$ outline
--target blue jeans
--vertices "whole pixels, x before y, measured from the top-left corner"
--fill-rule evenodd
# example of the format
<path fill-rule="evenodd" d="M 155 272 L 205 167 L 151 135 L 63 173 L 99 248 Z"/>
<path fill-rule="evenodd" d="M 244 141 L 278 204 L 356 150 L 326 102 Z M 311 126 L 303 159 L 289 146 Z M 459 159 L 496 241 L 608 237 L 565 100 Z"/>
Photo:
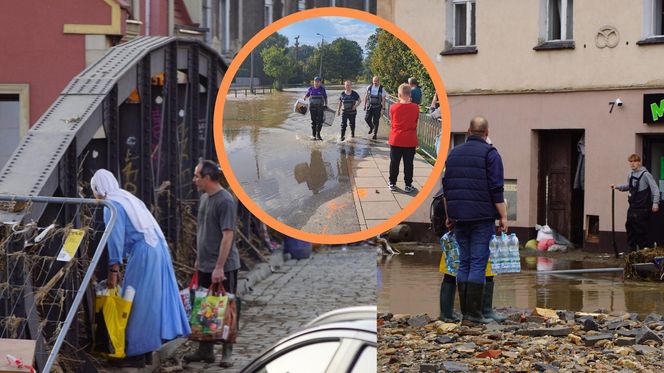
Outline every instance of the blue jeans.
<path fill-rule="evenodd" d="M 489 245 L 491 238 L 495 233 L 495 224 L 493 220 L 487 221 L 461 222 L 455 223 L 454 232 L 455 236 L 460 248 L 459 259 L 460 260 L 457 277 L 457 282 L 470 282 L 483 284 L 485 281 L 485 273 L 490 253 L 489 249 Z"/>

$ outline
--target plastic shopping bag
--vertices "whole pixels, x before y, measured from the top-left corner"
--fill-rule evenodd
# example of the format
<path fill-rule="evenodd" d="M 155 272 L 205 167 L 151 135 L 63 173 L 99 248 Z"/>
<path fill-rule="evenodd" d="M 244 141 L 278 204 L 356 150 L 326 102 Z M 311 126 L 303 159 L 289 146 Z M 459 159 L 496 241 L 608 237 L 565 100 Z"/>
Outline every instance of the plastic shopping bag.
<path fill-rule="evenodd" d="M 194 292 L 198 285 L 198 273 L 199 272 L 195 271 L 188 287 L 184 289 L 180 290 L 180 297 L 182 302 L 188 319 L 190 319 L 192 311 L 192 300 L 194 296 Z"/>
<path fill-rule="evenodd" d="M 439 266 L 440 271 L 451 275 L 456 276 L 458 270 L 459 264 L 459 246 L 452 232 L 447 232 L 442 236 L 440 241 L 443 254 L 441 258 L 441 262 Z M 445 262 L 443 265 L 443 259 Z"/>
<path fill-rule="evenodd" d="M 135 294 L 135 290 L 131 287 L 126 288 L 124 298 L 119 296 L 121 289 L 118 287 L 111 289 L 107 289 L 105 281 L 97 285 L 96 289 L 95 306 L 95 314 L 96 322 L 94 350 L 103 354 L 104 356 L 114 358 L 124 358 L 126 342 L 125 339 L 125 333 L 133 301 Z"/>
<path fill-rule="evenodd" d="M 195 291 L 195 296 L 190 320 L 190 324 L 192 331 L 188 339 L 200 341 L 222 341 L 223 327 L 224 320 L 229 299 L 228 295 L 220 293 L 217 289 L 219 284 L 214 284 L 208 289 L 200 288 Z"/>

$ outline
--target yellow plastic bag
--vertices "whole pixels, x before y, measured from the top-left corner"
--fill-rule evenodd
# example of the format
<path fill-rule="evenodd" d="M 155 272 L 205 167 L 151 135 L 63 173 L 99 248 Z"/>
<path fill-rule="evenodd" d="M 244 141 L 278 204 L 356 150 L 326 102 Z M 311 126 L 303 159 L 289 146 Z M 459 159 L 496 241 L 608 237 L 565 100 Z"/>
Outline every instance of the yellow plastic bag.
<path fill-rule="evenodd" d="M 95 300 L 95 312 L 97 319 L 97 329 L 95 333 L 95 350 L 107 357 L 116 358 L 125 358 L 125 333 L 131 308 L 133 301 L 133 293 L 124 300 L 120 295 L 117 287 L 101 293 L 98 290 Z"/>

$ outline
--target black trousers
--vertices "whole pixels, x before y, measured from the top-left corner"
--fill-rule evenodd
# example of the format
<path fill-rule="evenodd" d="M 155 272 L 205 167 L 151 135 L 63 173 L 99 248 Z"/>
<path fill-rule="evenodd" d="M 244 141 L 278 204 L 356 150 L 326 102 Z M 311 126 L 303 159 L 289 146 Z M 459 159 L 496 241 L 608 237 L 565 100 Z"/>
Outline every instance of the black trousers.
<path fill-rule="evenodd" d="M 354 136 L 355 129 L 356 117 L 357 111 L 352 111 L 354 112 L 342 112 L 342 117 L 341 132 L 343 137 L 345 134 L 348 122 L 349 122 L 352 135 Z"/>
<path fill-rule="evenodd" d="M 314 136 L 319 135 L 323 125 L 324 117 L 324 107 L 310 107 L 310 111 L 312 127 L 312 135 Z"/>
<path fill-rule="evenodd" d="M 651 212 L 649 209 L 636 209 L 632 207 L 628 208 L 626 224 L 625 224 L 627 235 L 627 242 L 630 249 L 635 250 L 638 246 L 640 249 L 651 246 L 651 242 L 648 242 L 648 238 L 647 225 L 650 218 Z"/>
<path fill-rule="evenodd" d="M 222 283 L 224 288 L 227 292 L 235 294 L 237 291 L 237 282 L 238 270 L 233 271 L 225 272 L 224 273 L 225 280 Z M 212 283 L 212 273 L 198 271 L 198 278 L 199 286 L 205 288 L 209 288 Z"/>
<path fill-rule="evenodd" d="M 379 124 L 382 108 L 380 105 L 375 107 L 370 107 L 367 112 L 365 118 L 365 120 L 370 127 L 371 128 L 373 128 L 375 134 L 377 131 Z"/>
<path fill-rule="evenodd" d="M 390 146 L 390 165 L 389 178 L 390 184 L 396 184 L 399 173 L 399 168 L 401 160 L 403 157 L 404 169 L 404 179 L 406 186 L 412 185 L 413 177 L 413 165 L 416 148 L 414 147 L 406 147 Z"/>

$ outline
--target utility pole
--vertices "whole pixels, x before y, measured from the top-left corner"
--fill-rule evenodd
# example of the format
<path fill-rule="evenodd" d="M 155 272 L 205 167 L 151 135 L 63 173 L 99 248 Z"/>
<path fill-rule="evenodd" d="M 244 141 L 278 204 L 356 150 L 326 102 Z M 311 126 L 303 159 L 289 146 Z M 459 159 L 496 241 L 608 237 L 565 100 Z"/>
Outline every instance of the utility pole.
<path fill-rule="evenodd" d="M 324 35 L 317 33 L 317 35 L 321 36 L 322 40 L 321 42 L 320 53 L 320 59 L 319 76 L 321 79 L 322 82 L 323 80 L 322 68 L 323 66 L 323 53 L 324 39 Z"/>
<path fill-rule="evenodd" d="M 253 50 L 250 54 L 250 90 L 252 94 L 255 93 L 254 90 L 254 55 Z"/>
<path fill-rule="evenodd" d="M 295 45 L 294 43 L 295 49 L 295 58 L 297 62 L 299 59 L 299 41 L 300 35 L 299 35 L 294 38 L 295 40 Z"/>

